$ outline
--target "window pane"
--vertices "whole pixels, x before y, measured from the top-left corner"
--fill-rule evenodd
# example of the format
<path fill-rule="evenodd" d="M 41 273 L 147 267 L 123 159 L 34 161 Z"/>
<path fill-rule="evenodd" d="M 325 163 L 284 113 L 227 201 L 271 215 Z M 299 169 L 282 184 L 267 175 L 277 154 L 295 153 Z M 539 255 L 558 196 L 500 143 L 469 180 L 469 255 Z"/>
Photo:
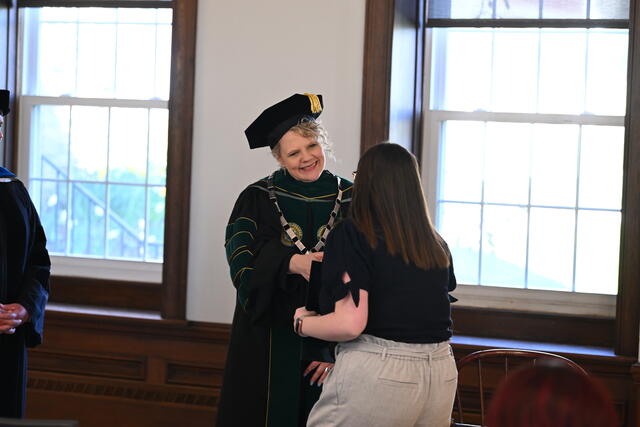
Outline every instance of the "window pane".
<path fill-rule="evenodd" d="M 494 17 L 493 10 L 495 6 L 495 18 L 526 19 L 536 19 L 540 17 L 547 19 L 587 19 L 587 4 L 589 4 L 589 19 L 629 19 L 629 0 L 500 0 L 496 1 L 486 0 L 429 0 L 429 18 L 475 19 L 480 18 L 489 19 Z"/>
<path fill-rule="evenodd" d="M 157 9 L 158 14 L 157 15 L 157 22 L 159 23 L 166 24 L 170 24 L 172 23 L 173 13 L 173 9 L 169 8 L 159 8 L 161 9 Z"/>
<path fill-rule="evenodd" d="M 478 284 L 479 247 L 480 239 L 480 205 L 471 204 L 438 203 L 438 230 L 448 244 L 453 259 L 456 278 L 458 283 L 471 284 Z"/>
<path fill-rule="evenodd" d="M 113 97 L 115 80 L 116 26 L 112 24 L 80 24 L 78 38 L 78 65 L 77 88 L 77 96 L 86 97 Z"/>
<path fill-rule="evenodd" d="M 166 196 L 166 191 L 164 187 L 153 187 L 148 189 L 148 211 L 147 215 L 149 220 L 146 256 L 146 261 L 163 261 L 164 228 Z"/>
<path fill-rule="evenodd" d="M 123 23 L 155 23 L 156 21 L 157 12 L 156 9 L 146 8 L 118 8 L 118 22 Z"/>
<path fill-rule="evenodd" d="M 616 115 L 621 116 L 625 114 L 626 106 L 626 84 L 627 78 L 628 32 L 620 30 L 590 30 L 588 44 L 586 110 L 590 113 L 604 115 Z"/>
<path fill-rule="evenodd" d="M 508 30 L 496 30 L 494 42 L 493 63 L 493 92 L 492 111 L 505 112 L 535 112 L 536 108 L 537 88 L 537 69 L 539 33 L 537 29 L 510 29 Z"/>
<path fill-rule="evenodd" d="M 148 180 L 149 184 L 156 184 L 165 185 L 166 181 L 167 149 L 168 150 L 168 109 L 151 109 L 149 118 L 150 122 L 149 129 L 149 166 L 148 164 L 149 175 Z"/>
<path fill-rule="evenodd" d="M 146 181 L 147 150 L 148 140 L 148 110 L 140 108 L 111 108 L 111 114 L 109 152 L 109 180 L 113 182 L 142 183 Z"/>
<path fill-rule="evenodd" d="M 80 180 L 102 181 L 106 179 L 107 163 L 109 107 L 98 107 L 72 106 L 71 134 L 70 178 Z"/>
<path fill-rule="evenodd" d="M 544 0 L 542 7 L 542 15 L 543 19 L 587 19 L 587 0 Z"/>
<path fill-rule="evenodd" d="M 158 99 L 169 100 L 170 80 L 171 60 L 172 27 L 169 25 L 158 25 L 156 37 L 157 37 L 156 49 L 155 82 L 155 88 L 154 97 Z"/>
<path fill-rule="evenodd" d="M 47 248 L 51 254 L 65 254 L 67 249 L 67 223 L 68 207 L 67 186 L 66 182 L 35 180 L 30 180 L 30 193 L 39 214 L 41 222 L 47 237 Z"/>
<path fill-rule="evenodd" d="M 77 33 L 77 23 L 44 23 L 38 28 L 39 34 L 37 51 L 37 57 L 33 59 L 38 79 L 35 87 L 26 89 L 28 93 L 46 96 L 74 95 L 76 85 L 75 78 L 76 71 Z"/>
<path fill-rule="evenodd" d="M 436 80 L 443 82 L 442 88 L 433 94 L 435 104 L 433 108 L 464 111 L 487 110 L 489 105 L 491 74 L 492 30 L 444 29 L 435 29 L 434 33 L 437 51 L 433 74 Z"/>
<path fill-rule="evenodd" d="M 538 19 L 540 16 L 540 0 L 510 0 L 502 2 L 498 1 L 496 7 L 496 18 L 519 19 Z"/>
<path fill-rule="evenodd" d="M 487 126 L 487 134 L 484 172 L 485 176 L 484 198 L 486 202 L 526 204 L 528 202 L 529 182 L 530 142 L 532 126 L 528 124 L 512 123 L 503 123 L 489 122 Z"/>
<path fill-rule="evenodd" d="M 116 81 L 116 97 L 128 99 L 151 99 L 154 94 L 155 48 L 155 25 L 131 24 L 119 24 L 118 29 Z"/>
<path fill-rule="evenodd" d="M 532 148 L 531 202 L 535 205 L 560 206 L 574 207 L 576 203 L 577 181 L 578 145 L 579 125 L 561 125 L 535 124 L 534 129 L 534 140 Z"/>
<path fill-rule="evenodd" d="M 464 19 L 487 18 L 492 18 L 492 7 L 484 0 L 478 0 L 452 1 L 448 0 L 442 1 L 432 1 L 428 2 L 429 8 L 428 18 L 443 18 Z"/>
<path fill-rule="evenodd" d="M 484 123 L 469 121 L 448 121 L 443 124 L 443 141 L 441 149 L 441 170 L 439 199 L 445 200 L 468 201 L 480 202 L 482 198 L 482 186 L 484 141 Z"/>
<path fill-rule="evenodd" d="M 586 30 L 560 29 L 541 29 L 539 96 L 539 105 L 538 112 L 543 113 L 582 114 L 584 107 Z"/>
<path fill-rule="evenodd" d="M 576 292 L 612 294 L 617 294 L 619 257 L 621 213 L 617 212 L 593 211 L 579 211 L 578 216 L 577 251 L 576 262 Z"/>
<path fill-rule="evenodd" d="M 590 19 L 629 19 L 629 0 L 590 0 Z"/>
<path fill-rule="evenodd" d="M 527 208 L 500 206 L 484 206 L 483 221 L 481 271 L 481 284 L 486 285 L 516 287 L 523 288 L 525 279 L 526 246 L 527 228 Z"/>
<path fill-rule="evenodd" d="M 117 16 L 117 9 L 110 8 L 86 7 L 77 8 L 78 19 L 80 22 L 93 23 L 112 23 L 116 22 Z"/>
<path fill-rule="evenodd" d="M 624 128 L 609 126 L 583 126 L 580 164 L 579 203 L 580 207 L 611 209 L 621 210 L 623 172 L 624 144 Z"/>
<path fill-rule="evenodd" d="M 38 178 L 66 179 L 68 171 L 69 139 L 69 126 L 70 106 L 61 106 L 41 105 L 33 108 L 30 134 L 30 177 Z"/>
<path fill-rule="evenodd" d="M 573 282 L 573 266 L 575 219 L 575 210 L 557 209 L 532 208 L 530 214 L 530 232 L 529 243 L 527 288 L 535 289 L 571 291 Z"/>
<path fill-rule="evenodd" d="M 105 234 L 105 184 L 70 183 L 72 204 L 71 219 L 70 254 L 84 256 L 104 256 Z"/>
<path fill-rule="evenodd" d="M 28 10 L 32 10 L 40 16 L 40 20 L 44 22 L 76 22 L 78 18 L 78 9 L 74 8 L 54 7 L 46 7 L 38 9 L 26 9 Z"/>
<path fill-rule="evenodd" d="M 109 185 L 109 206 L 112 212 L 108 221 L 108 232 L 107 239 L 109 256 L 114 258 L 137 259 L 142 259 L 144 252 L 145 210 L 145 190 L 143 186 L 123 185 Z"/>

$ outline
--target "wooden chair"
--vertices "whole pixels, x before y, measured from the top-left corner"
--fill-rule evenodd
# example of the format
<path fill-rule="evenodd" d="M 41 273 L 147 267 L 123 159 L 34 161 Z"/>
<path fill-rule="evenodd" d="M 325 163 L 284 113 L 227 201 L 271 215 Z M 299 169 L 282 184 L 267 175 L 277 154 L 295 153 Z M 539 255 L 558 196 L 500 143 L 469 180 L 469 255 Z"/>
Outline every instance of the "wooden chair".
<path fill-rule="evenodd" d="M 526 364 L 535 364 L 537 360 L 546 359 L 556 360 L 569 366 L 588 376 L 586 371 L 576 363 L 565 357 L 555 354 L 541 351 L 514 349 L 489 349 L 474 352 L 460 359 L 457 364 L 459 374 L 458 385 L 453 413 L 457 413 L 457 417 L 452 417 L 452 426 L 459 427 L 479 427 L 484 425 L 485 410 L 487 406 L 485 402 L 489 390 L 494 390 L 503 378 L 508 375 L 509 371 Z M 481 424 L 465 424 L 462 400 L 461 385 L 471 383 L 476 390 L 466 394 L 467 400 L 478 395 L 480 419 Z M 477 368 L 475 374 L 469 374 L 474 364 Z"/>

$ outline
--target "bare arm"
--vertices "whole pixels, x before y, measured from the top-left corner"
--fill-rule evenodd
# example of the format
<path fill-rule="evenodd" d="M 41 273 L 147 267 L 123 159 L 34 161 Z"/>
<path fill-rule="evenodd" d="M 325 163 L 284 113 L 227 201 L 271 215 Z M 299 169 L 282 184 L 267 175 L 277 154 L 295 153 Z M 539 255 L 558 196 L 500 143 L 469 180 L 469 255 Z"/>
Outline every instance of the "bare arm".
<path fill-rule="evenodd" d="M 368 292 L 360 288 L 359 293 L 360 298 L 359 305 L 356 307 L 350 292 L 342 299 L 336 302 L 334 312 L 321 316 L 314 315 L 315 313 L 307 311 L 304 307 L 297 308 L 294 319 L 303 316 L 308 316 L 303 318 L 302 326 L 299 330 L 300 334 L 317 338 L 328 341 L 334 341 L 338 342 L 351 340 L 356 338 L 362 333 L 366 326 L 368 318 Z M 342 280 L 346 283 L 350 281 L 349 275 L 345 272 Z"/>

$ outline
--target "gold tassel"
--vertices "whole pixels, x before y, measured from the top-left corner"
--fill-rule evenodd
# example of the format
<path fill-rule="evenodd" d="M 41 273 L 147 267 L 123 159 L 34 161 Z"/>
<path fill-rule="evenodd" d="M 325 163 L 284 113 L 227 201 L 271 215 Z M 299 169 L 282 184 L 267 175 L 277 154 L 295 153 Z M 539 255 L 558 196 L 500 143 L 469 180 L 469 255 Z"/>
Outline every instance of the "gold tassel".
<path fill-rule="evenodd" d="M 320 113 L 322 110 L 322 106 L 319 99 L 317 95 L 308 93 L 304 93 L 304 95 L 308 97 L 310 101 L 311 107 L 311 112 L 314 114 Z"/>

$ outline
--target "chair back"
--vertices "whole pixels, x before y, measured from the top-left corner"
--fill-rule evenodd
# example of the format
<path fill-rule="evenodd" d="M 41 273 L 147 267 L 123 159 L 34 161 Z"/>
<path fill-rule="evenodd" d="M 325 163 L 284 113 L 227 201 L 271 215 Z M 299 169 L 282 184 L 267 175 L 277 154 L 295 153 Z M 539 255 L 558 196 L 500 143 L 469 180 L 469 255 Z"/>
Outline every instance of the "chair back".
<path fill-rule="evenodd" d="M 465 424 L 463 398 L 468 402 L 474 401 L 479 409 L 480 426 L 485 426 L 485 409 L 492 393 L 504 377 L 508 375 L 509 371 L 528 364 L 535 364 L 538 360 L 545 359 L 556 360 L 573 368 L 585 375 L 589 375 L 584 369 L 570 359 L 556 354 L 540 351 L 516 349 L 489 349 L 474 352 L 460 359 L 457 363 L 458 373 L 458 387 L 456 393 L 456 402 L 454 406 L 454 414 L 457 413 L 457 417 L 453 416 L 451 425 L 457 427 L 478 427 L 478 424 Z"/>

